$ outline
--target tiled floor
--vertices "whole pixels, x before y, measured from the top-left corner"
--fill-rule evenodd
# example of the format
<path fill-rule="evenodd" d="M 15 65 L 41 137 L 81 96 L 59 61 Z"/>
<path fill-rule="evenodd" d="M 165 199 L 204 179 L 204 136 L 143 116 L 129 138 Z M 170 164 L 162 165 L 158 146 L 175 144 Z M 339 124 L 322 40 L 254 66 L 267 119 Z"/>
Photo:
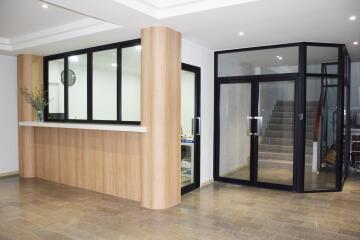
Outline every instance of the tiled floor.
<path fill-rule="evenodd" d="M 216 183 L 195 191 L 183 197 L 182 205 L 163 211 L 153 211 L 141 208 L 138 203 L 79 189 L 40 180 L 20 180 L 14 177 L 0 180 L 0 239 L 44 239 L 48 240 L 67 239 L 168 239 L 172 240 L 197 239 L 244 239 L 248 240 L 255 239 L 306 239 L 325 240 L 360 239 L 360 176 L 356 176 L 349 179 L 342 193 L 329 193 L 301 194 Z"/>
<path fill-rule="evenodd" d="M 310 168 L 306 168 L 305 177 L 305 190 L 310 191 L 322 190 L 327 189 L 336 189 L 336 173 L 334 169 L 323 169 L 321 172 L 317 173 L 312 172 Z M 293 168 L 279 168 L 268 166 L 263 166 L 258 169 L 258 182 L 272 183 L 286 185 L 292 185 L 293 179 Z M 238 169 L 228 174 L 224 175 L 224 177 L 245 180 L 250 180 L 250 167 L 246 166 Z"/>

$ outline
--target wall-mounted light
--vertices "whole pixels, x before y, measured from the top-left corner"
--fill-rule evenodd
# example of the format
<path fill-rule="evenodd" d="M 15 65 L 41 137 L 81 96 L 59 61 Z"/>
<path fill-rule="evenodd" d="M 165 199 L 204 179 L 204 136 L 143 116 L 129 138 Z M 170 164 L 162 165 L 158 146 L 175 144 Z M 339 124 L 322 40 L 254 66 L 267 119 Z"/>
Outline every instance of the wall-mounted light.
<path fill-rule="evenodd" d="M 353 44 L 354 45 L 358 45 L 360 43 L 358 41 L 354 41 Z"/>

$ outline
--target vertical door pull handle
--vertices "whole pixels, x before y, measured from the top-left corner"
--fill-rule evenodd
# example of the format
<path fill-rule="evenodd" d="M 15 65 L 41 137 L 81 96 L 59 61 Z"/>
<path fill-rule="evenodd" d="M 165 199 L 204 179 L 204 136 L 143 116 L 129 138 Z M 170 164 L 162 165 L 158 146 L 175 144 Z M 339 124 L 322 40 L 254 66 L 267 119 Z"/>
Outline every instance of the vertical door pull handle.
<path fill-rule="evenodd" d="M 252 116 L 247 116 L 247 135 L 250 136 L 254 135 L 251 131 L 251 120 L 254 119 Z"/>

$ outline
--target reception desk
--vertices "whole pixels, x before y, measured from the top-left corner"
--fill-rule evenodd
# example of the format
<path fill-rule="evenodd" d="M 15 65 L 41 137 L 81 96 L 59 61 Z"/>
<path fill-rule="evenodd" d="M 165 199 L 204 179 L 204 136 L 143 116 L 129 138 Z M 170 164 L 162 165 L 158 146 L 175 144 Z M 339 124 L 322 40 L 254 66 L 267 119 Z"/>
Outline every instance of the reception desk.
<path fill-rule="evenodd" d="M 35 90 L 44 89 L 43 82 L 43 77 L 48 69 L 43 67 L 43 57 L 26 54 L 17 56 L 18 64 L 18 100 L 20 176 L 26 178 L 40 178 L 128 199 L 139 201 L 142 207 L 153 209 L 165 209 L 181 203 L 180 155 L 181 117 L 181 87 L 180 80 L 181 58 L 181 34 L 169 28 L 157 26 L 142 29 L 141 36 L 141 125 L 147 127 L 92 124 L 58 123 L 48 122 L 44 123 L 34 122 L 35 117 L 35 110 L 24 99 L 21 89 Z"/>
<path fill-rule="evenodd" d="M 19 123 L 20 137 L 23 141 L 20 145 L 21 163 L 21 170 L 20 174 L 24 177 L 35 177 L 103 193 L 137 201 L 141 201 L 141 135 L 146 132 L 146 128 L 140 126 L 62 123 L 54 123 L 25 121 Z"/>

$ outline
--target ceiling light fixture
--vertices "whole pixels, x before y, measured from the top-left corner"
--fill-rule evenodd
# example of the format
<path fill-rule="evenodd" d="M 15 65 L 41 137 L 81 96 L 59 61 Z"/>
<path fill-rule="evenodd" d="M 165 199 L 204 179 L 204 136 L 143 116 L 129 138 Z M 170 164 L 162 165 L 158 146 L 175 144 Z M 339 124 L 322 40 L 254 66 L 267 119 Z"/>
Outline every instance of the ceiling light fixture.
<path fill-rule="evenodd" d="M 48 7 L 48 5 L 46 4 L 42 4 L 42 8 L 47 9 Z"/>
<path fill-rule="evenodd" d="M 75 62 L 79 62 L 79 57 L 77 56 L 70 56 L 69 58 L 70 62 L 77 63 Z"/>
<path fill-rule="evenodd" d="M 239 32 L 239 36 L 244 36 L 244 32 Z"/>
<path fill-rule="evenodd" d="M 277 60 L 283 60 L 283 57 L 278 55 L 279 56 L 275 56 L 279 59 Z"/>
<path fill-rule="evenodd" d="M 117 67 L 117 63 L 112 63 L 111 66 L 113 67 Z"/>
<path fill-rule="evenodd" d="M 354 45 L 358 45 L 360 43 L 358 41 L 354 41 L 353 44 Z"/>
<path fill-rule="evenodd" d="M 349 19 L 351 21 L 352 21 L 356 20 L 356 16 L 352 15 L 354 16 L 350 16 Z"/>

